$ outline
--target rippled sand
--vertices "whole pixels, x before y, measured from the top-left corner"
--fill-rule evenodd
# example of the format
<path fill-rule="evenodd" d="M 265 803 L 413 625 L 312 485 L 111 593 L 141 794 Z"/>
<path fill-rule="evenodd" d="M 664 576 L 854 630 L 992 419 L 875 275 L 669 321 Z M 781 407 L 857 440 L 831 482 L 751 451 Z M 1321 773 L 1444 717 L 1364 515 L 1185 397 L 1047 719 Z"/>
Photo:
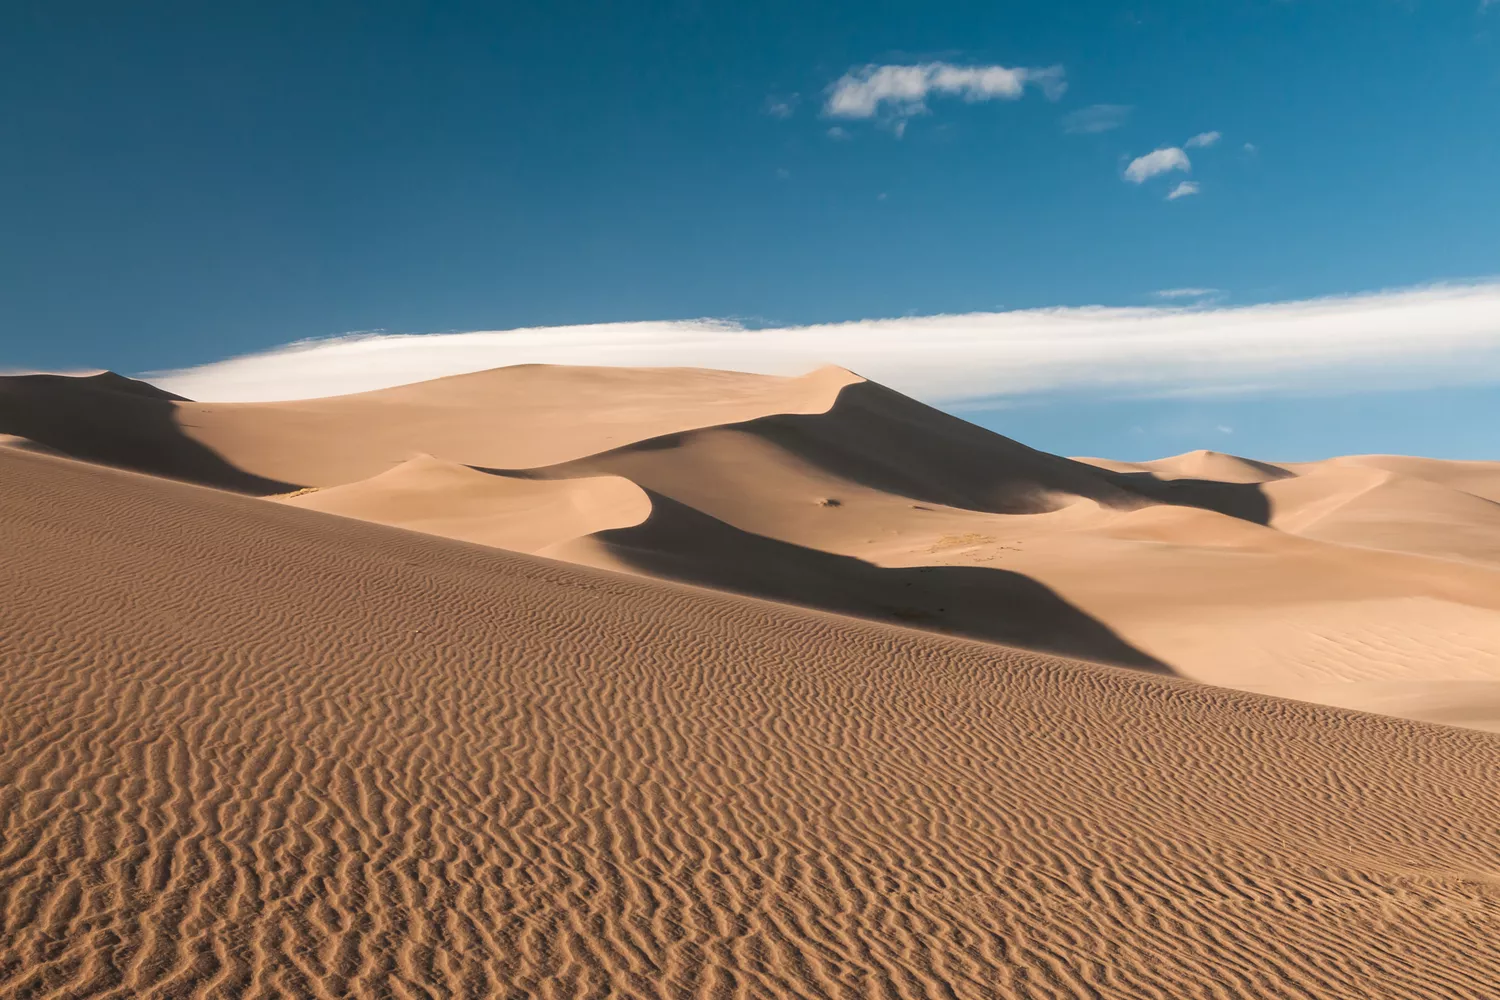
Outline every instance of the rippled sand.
<path fill-rule="evenodd" d="M 1174 677 L 1174 648 L 1222 663 L 1237 634 L 1265 637 L 1225 668 L 1309 690 L 1340 685 L 1414 704 L 1403 683 L 1447 655 L 1482 703 L 1492 682 L 1454 636 L 1484 642 L 1486 558 L 1435 554 L 1488 513 L 1459 498 L 1449 519 L 1412 517 L 1412 479 L 1486 502 L 1488 469 L 1380 458 L 1292 469 L 1197 455 L 1198 468 L 1108 467 L 1058 458 L 894 404 L 880 387 L 825 371 L 811 384 L 724 383 L 737 423 L 705 422 L 686 385 L 675 431 L 612 398 L 618 418 L 542 444 L 472 436 L 487 458 L 417 437 L 347 460 L 351 479 L 276 502 L 56 456 L 57 450 L 184 475 L 267 495 L 308 487 L 294 471 L 200 442 L 188 404 L 114 386 L 88 390 L 166 407 L 165 425 L 117 425 L 113 440 L 78 412 L 1 430 L 21 436 L 0 455 L 0 997 L 744 997 L 1489 998 L 1500 984 L 1500 736 L 1217 688 Z M 1288 665 L 1275 650 L 1354 634 L 1367 652 L 1318 653 Z M 301 508 L 319 503 L 375 520 L 436 519 L 414 531 Z M 1038 653 L 1072 645 L 1078 655 L 1130 664 L 1130 670 Z M 1161 646 L 1136 610 L 1157 599 Z M 285 462 L 312 465 L 329 436 Z M 1335 583 L 1362 597 L 1317 603 Z M 939 477 L 960 448 L 979 457 Z"/>

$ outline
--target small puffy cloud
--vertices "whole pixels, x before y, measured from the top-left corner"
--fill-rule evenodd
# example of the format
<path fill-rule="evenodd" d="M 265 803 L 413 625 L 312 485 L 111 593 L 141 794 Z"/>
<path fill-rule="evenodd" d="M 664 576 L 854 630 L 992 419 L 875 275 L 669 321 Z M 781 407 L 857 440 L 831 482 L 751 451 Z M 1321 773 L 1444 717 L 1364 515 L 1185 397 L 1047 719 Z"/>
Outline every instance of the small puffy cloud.
<path fill-rule="evenodd" d="M 831 138 L 837 140 L 843 140 L 851 138 L 851 134 L 847 130 L 840 126 L 833 126 L 827 130 L 827 135 Z"/>
<path fill-rule="evenodd" d="M 768 98 L 765 107 L 765 113 L 775 118 L 784 119 L 791 117 L 795 112 L 797 106 L 800 102 L 800 95 L 795 93 L 786 96 Z"/>
<path fill-rule="evenodd" d="M 931 95 L 956 96 L 968 102 L 1019 99 L 1028 84 L 1040 88 L 1049 99 L 1058 99 L 1066 88 L 1062 67 L 1032 68 L 1009 68 L 997 65 L 981 66 L 959 66 L 942 62 L 911 65 L 869 65 L 848 71 L 830 87 L 824 111 L 830 116 L 857 119 L 875 117 L 883 108 L 896 117 L 905 117 L 926 112 L 926 99 Z"/>
<path fill-rule="evenodd" d="M 1139 184 L 1154 176 L 1176 170 L 1189 171 L 1191 167 L 1190 160 L 1181 148 L 1169 147 L 1156 150 L 1131 161 L 1124 173 L 1125 178 L 1134 183 Z"/>
<path fill-rule="evenodd" d="M 1248 154 L 1253 155 L 1258 153 L 1258 148 L 1254 143 L 1246 142 L 1243 146 L 1244 151 Z"/>
<path fill-rule="evenodd" d="M 1167 200 L 1176 200 L 1183 197 L 1193 195 L 1200 193 L 1200 186 L 1197 182 L 1189 181 L 1182 181 L 1173 188 L 1166 197 Z"/>
<path fill-rule="evenodd" d="M 1134 108 L 1128 105 L 1096 104 L 1065 115 L 1061 120 L 1063 131 L 1070 134 L 1096 134 L 1122 127 Z"/>
<path fill-rule="evenodd" d="M 1222 136 L 1219 131 L 1210 131 L 1197 134 L 1187 140 L 1184 144 L 1186 148 L 1206 148 L 1212 146 L 1218 142 Z"/>
<path fill-rule="evenodd" d="M 1215 288 L 1197 287 L 1183 287 L 1159 290 L 1153 293 L 1154 297 L 1166 300 L 1174 300 L 1190 298 L 1200 298 L 1217 295 L 1221 291 Z"/>

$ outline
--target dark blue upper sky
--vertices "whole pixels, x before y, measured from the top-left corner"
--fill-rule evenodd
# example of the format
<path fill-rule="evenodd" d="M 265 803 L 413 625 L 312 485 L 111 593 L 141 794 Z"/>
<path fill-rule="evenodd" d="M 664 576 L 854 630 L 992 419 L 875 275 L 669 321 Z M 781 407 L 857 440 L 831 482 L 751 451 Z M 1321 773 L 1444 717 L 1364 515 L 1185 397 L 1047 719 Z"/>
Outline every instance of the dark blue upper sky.
<path fill-rule="evenodd" d="M 1473 0 L 1262 0 L 1035 3 L 787 2 L 490 3 L 342 2 L 179 3 L 10 1 L 0 11 L 0 367 L 106 366 L 131 371 L 188 365 L 310 336 L 373 328 L 414 331 L 706 316 L 784 323 L 1061 304 L 1146 302 L 1152 290 L 1189 285 L 1226 289 L 1231 303 L 1281 299 L 1495 273 L 1500 240 L 1500 7 Z M 930 62 L 1064 68 L 1069 89 L 1055 103 L 1031 88 L 1019 99 L 975 103 L 935 96 L 898 139 L 888 120 L 831 121 L 821 113 L 829 85 L 855 66 Z M 1212 129 L 1223 139 L 1191 154 L 1200 194 L 1168 202 L 1168 177 L 1137 185 L 1121 178 L 1129 159 Z M 1063 116 L 1098 103 L 1133 107 L 1118 129 L 1069 134 Z M 795 105 L 789 118 L 767 112 L 777 102 Z"/>

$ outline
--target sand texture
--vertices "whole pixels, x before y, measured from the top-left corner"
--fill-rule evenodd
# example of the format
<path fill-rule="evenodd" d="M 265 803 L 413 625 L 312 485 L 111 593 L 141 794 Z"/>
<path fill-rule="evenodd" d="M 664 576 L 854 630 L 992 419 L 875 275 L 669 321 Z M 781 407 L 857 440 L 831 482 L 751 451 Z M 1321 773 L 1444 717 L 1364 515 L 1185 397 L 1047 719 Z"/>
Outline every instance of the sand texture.
<path fill-rule="evenodd" d="M 1293 702 L 501 550 L 8 447 L 0 455 L 0 997 L 565 997 L 1492 998 L 1500 981 L 1500 738 L 1484 733 Z M 583 529 L 591 515 L 559 501 L 561 520 Z M 525 496 L 502 482 L 498 502 L 529 510 Z"/>

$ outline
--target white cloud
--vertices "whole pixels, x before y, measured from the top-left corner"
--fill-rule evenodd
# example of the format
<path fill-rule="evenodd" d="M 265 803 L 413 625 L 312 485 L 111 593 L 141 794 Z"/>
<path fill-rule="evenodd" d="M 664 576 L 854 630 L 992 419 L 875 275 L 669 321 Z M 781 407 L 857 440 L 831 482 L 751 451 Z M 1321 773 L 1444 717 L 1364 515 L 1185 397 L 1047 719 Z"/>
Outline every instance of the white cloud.
<path fill-rule="evenodd" d="M 884 107 L 895 117 L 905 117 L 926 112 L 927 96 L 934 94 L 960 97 L 969 103 L 994 99 L 1014 100 L 1020 97 L 1028 84 L 1039 87 L 1049 99 L 1058 99 L 1066 88 L 1062 67 L 1035 68 L 1009 68 L 997 65 L 964 67 L 941 62 L 911 65 L 869 65 L 847 72 L 829 88 L 825 111 L 829 116 L 849 118 L 873 118 Z"/>
<path fill-rule="evenodd" d="M 1222 134 L 1218 131 L 1210 131 L 1195 135 L 1187 140 L 1184 144 L 1186 148 L 1206 148 L 1212 146 L 1220 140 Z"/>
<path fill-rule="evenodd" d="M 1067 114 L 1061 119 L 1063 130 L 1070 134 L 1093 134 L 1108 131 L 1122 126 L 1134 108 L 1124 105 L 1096 104 Z"/>
<path fill-rule="evenodd" d="M 1230 308 L 1118 308 L 1097 306 L 859 321 L 756 331 L 717 321 L 648 322 L 426 335 L 355 335 L 296 344 L 191 369 L 148 376 L 160 386 L 193 398 L 214 401 L 292 399 L 364 391 L 443 376 L 520 363 L 695 366 L 786 374 L 833 362 L 930 402 L 954 404 L 1002 396 L 1079 390 L 1105 396 L 1350 391 L 1500 382 L 1500 280 Z"/>
<path fill-rule="evenodd" d="M 842 140 L 851 138 L 851 134 L 847 130 L 840 126 L 832 126 L 827 131 L 827 135 L 831 138 L 838 140 Z"/>
<path fill-rule="evenodd" d="M 1175 200 L 1186 196 L 1195 195 L 1200 193 L 1200 186 L 1197 182 L 1191 181 L 1181 181 L 1168 193 L 1166 200 Z"/>
<path fill-rule="evenodd" d="M 1124 176 L 1130 181 L 1139 184 L 1151 177 L 1174 170 L 1190 171 L 1191 163 L 1182 149 L 1175 147 L 1159 149 L 1135 159 L 1127 166 Z"/>
<path fill-rule="evenodd" d="M 1220 290 L 1215 288 L 1197 287 L 1184 287 L 1159 290 L 1153 293 L 1156 298 L 1168 300 L 1175 300 L 1187 298 L 1200 298 L 1219 294 Z"/>
<path fill-rule="evenodd" d="M 1246 142 L 1243 146 L 1244 151 L 1248 154 L 1254 155 L 1258 152 L 1258 148 L 1254 143 Z"/>

